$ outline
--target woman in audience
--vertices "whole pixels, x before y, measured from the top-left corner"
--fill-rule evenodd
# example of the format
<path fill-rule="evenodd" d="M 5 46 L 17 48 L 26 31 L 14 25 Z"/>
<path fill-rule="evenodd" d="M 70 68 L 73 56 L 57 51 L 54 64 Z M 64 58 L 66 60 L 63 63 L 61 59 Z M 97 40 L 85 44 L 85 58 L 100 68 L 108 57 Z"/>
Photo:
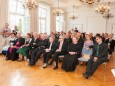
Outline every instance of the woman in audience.
<path fill-rule="evenodd" d="M 110 56 L 111 58 L 113 51 L 114 53 L 115 41 L 114 39 L 113 41 L 113 35 L 111 33 L 109 36 L 108 47 L 109 54 L 108 59 L 109 62 Z"/>
<path fill-rule="evenodd" d="M 70 71 L 74 71 L 76 67 L 76 66 L 78 63 L 78 57 L 81 52 L 80 53 L 81 49 L 81 46 L 78 42 L 78 38 L 74 37 L 72 39 L 72 43 L 70 43 L 68 50 L 68 54 L 66 54 L 63 60 L 62 67 L 62 69 L 66 71 L 66 72 Z"/>
<path fill-rule="evenodd" d="M 15 44 L 17 37 L 16 38 L 16 33 L 11 33 L 11 37 L 9 39 L 9 44 L 3 47 L 2 52 L 2 54 L 6 55 L 7 52 L 10 46 L 13 46 L 11 45 Z"/>
<path fill-rule="evenodd" d="M 32 39 L 31 36 L 31 34 L 29 33 L 26 34 L 25 44 L 23 45 L 21 45 L 23 46 L 16 51 L 18 54 L 19 52 L 19 57 L 18 61 L 21 61 L 19 62 L 23 61 L 24 57 L 25 55 L 26 57 L 26 53 L 25 53 L 28 48 L 29 50 L 29 45 Z"/>
<path fill-rule="evenodd" d="M 85 37 L 86 38 L 86 42 L 85 40 L 84 45 L 82 51 L 82 57 L 78 59 L 80 60 L 87 59 L 91 58 L 90 57 L 91 54 L 92 56 L 92 48 L 90 48 L 94 45 L 92 40 L 91 40 L 89 35 L 87 33 Z M 79 63 L 82 64 L 82 62 Z"/>
<path fill-rule="evenodd" d="M 83 57 L 85 53 L 86 54 L 91 55 L 92 53 L 92 49 L 89 47 L 94 45 L 92 40 L 90 38 L 88 34 L 85 36 L 86 40 L 84 43 L 84 45 L 82 51 L 82 55 Z"/>
<path fill-rule="evenodd" d="M 18 59 L 18 54 L 16 52 L 24 43 L 25 42 L 24 38 L 21 37 L 21 33 L 17 33 L 17 39 L 15 44 L 11 46 L 10 47 L 8 50 L 6 57 L 6 60 L 10 60 L 11 59 L 13 61 Z"/>

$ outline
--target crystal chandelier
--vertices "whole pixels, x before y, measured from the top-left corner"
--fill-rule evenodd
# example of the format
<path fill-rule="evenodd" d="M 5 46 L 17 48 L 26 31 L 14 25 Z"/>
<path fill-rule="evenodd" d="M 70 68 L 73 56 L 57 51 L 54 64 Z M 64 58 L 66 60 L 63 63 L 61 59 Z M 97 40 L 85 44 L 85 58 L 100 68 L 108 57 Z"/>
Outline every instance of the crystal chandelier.
<path fill-rule="evenodd" d="M 89 5 L 93 5 L 92 4 L 100 2 L 100 0 L 78 0 L 82 3 L 85 3 Z"/>
<path fill-rule="evenodd" d="M 104 14 L 109 12 L 110 10 L 110 9 L 109 5 L 107 5 L 101 4 L 103 5 L 99 5 L 96 9 L 95 12 L 98 13 Z M 110 5 L 110 2 L 109 3 Z"/>
<path fill-rule="evenodd" d="M 28 8 L 30 10 L 34 8 L 37 8 L 38 6 L 38 1 L 36 0 L 25 0 L 23 4 L 24 9 L 25 8 Z"/>
<path fill-rule="evenodd" d="M 73 16 L 72 14 L 69 18 L 73 20 L 77 19 L 78 18 L 74 13 L 74 8 L 75 6 L 73 4 Z"/>
<path fill-rule="evenodd" d="M 53 14 L 56 16 L 60 16 L 64 14 L 64 11 L 63 10 L 59 8 L 59 0 L 58 1 L 58 8 L 56 8 L 53 10 Z"/>
<path fill-rule="evenodd" d="M 115 17 L 110 13 L 109 12 L 105 14 L 104 13 L 103 18 L 108 19 Z"/>

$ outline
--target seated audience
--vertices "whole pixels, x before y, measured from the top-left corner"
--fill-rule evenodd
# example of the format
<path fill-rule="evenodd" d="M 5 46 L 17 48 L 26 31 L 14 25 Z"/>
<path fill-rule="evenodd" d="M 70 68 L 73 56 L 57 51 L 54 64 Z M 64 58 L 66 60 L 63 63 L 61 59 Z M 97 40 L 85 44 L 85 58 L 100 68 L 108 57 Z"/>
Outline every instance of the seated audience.
<path fill-rule="evenodd" d="M 62 67 L 62 69 L 66 71 L 66 72 L 70 71 L 74 71 L 76 67 L 76 66 L 78 63 L 78 58 L 81 53 L 81 46 L 78 42 L 78 38 L 74 37 L 72 39 L 72 43 L 69 44 L 68 50 L 68 54 L 66 54 L 63 60 Z"/>
<path fill-rule="evenodd" d="M 48 46 L 45 50 L 43 54 L 44 59 L 43 62 L 44 63 L 43 68 L 46 68 L 48 64 L 48 62 L 50 58 L 51 56 L 52 58 L 52 56 L 55 52 L 57 48 L 57 43 L 55 42 L 55 38 L 51 37 L 49 39 Z"/>
<path fill-rule="evenodd" d="M 29 66 L 34 66 L 35 64 L 43 53 L 44 51 L 44 49 L 46 49 L 48 41 L 47 42 L 46 35 L 42 34 L 41 37 L 42 41 L 41 39 L 37 45 L 37 48 L 36 49 L 32 51 L 31 56 L 31 58 L 29 62 Z"/>
<path fill-rule="evenodd" d="M 37 48 L 37 44 L 38 44 L 40 40 L 38 38 L 38 34 L 37 33 L 33 33 L 33 37 L 31 36 L 32 37 L 32 41 L 30 42 L 29 47 L 25 52 L 26 54 L 26 58 L 29 60 L 31 60 L 31 55 L 32 51 L 36 49 Z"/>
<path fill-rule="evenodd" d="M 98 42 L 94 45 L 93 52 L 93 53 L 87 64 L 87 67 L 85 73 L 83 73 L 83 76 L 88 79 L 88 78 L 92 76 L 97 69 L 99 65 L 107 61 L 108 57 L 108 48 L 107 44 L 103 43 L 102 41 L 102 37 L 101 36 L 97 36 L 96 38 L 96 42 Z"/>
<path fill-rule="evenodd" d="M 17 38 L 16 43 L 11 46 L 10 47 L 8 50 L 6 57 L 6 60 L 10 60 L 11 59 L 13 61 L 18 59 L 18 54 L 15 52 L 24 44 L 25 40 L 25 39 L 21 37 L 21 33 L 17 33 Z"/>
<path fill-rule="evenodd" d="M 63 36 L 60 36 L 59 38 L 59 42 L 57 44 L 57 49 L 54 54 L 53 56 L 53 60 L 50 62 L 50 66 L 55 60 L 56 64 L 54 68 L 53 67 L 54 70 L 58 69 L 58 57 L 61 55 L 66 55 L 68 46 L 68 43 L 64 41 L 64 40 Z"/>
<path fill-rule="evenodd" d="M 21 45 L 23 46 L 16 51 L 18 54 L 19 52 L 19 57 L 18 61 L 20 62 L 24 60 L 24 56 L 26 56 L 26 53 L 25 52 L 28 48 L 29 50 L 29 45 L 32 39 L 31 38 L 31 34 L 29 33 L 26 34 L 25 44 L 23 45 Z"/>

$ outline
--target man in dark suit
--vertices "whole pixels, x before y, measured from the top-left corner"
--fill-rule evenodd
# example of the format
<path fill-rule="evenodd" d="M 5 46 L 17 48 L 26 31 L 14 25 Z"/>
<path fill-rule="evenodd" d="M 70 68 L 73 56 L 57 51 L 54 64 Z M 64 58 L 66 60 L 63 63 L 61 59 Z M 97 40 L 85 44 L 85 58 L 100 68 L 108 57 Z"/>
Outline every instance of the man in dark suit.
<path fill-rule="evenodd" d="M 94 45 L 92 57 L 90 58 L 87 64 L 86 72 L 84 73 L 83 74 L 84 77 L 88 79 L 91 75 L 92 76 L 100 64 L 101 64 L 107 61 L 108 55 L 108 45 L 107 44 L 102 42 L 102 37 L 101 36 L 97 36 L 96 38 L 96 42 L 98 42 Z"/>
<path fill-rule="evenodd" d="M 49 39 L 48 46 L 45 50 L 43 54 L 44 59 L 43 62 L 44 63 L 43 68 L 46 68 L 48 64 L 48 62 L 50 58 L 55 52 L 57 48 L 57 44 L 54 37 L 50 37 Z"/>
<path fill-rule="evenodd" d="M 54 54 L 53 59 L 53 60 L 50 64 L 54 63 L 52 62 L 55 61 L 56 62 L 56 66 L 53 68 L 54 70 L 58 69 L 58 57 L 61 55 L 66 55 L 68 46 L 68 43 L 64 41 L 64 37 L 62 36 L 59 37 L 59 42 L 57 44 L 58 48 L 57 46 L 57 49 Z"/>
<path fill-rule="evenodd" d="M 32 51 L 31 56 L 31 60 L 29 62 L 29 66 L 34 66 L 35 64 L 43 53 L 44 51 L 44 49 L 46 49 L 48 42 L 48 40 L 44 37 L 46 37 L 43 33 L 41 36 L 42 41 L 41 39 L 37 45 L 37 48 L 36 49 Z"/>
<path fill-rule="evenodd" d="M 27 59 L 31 60 L 29 59 L 31 59 L 31 55 L 29 54 L 33 53 L 31 52 L 37 48 L 37 43 L 38 45 L 39 41 L 37 33 L 34 33 L 33 36 L 32 40 L 29 45 L 29 49 L 26 50 L 26 55 Z"/>

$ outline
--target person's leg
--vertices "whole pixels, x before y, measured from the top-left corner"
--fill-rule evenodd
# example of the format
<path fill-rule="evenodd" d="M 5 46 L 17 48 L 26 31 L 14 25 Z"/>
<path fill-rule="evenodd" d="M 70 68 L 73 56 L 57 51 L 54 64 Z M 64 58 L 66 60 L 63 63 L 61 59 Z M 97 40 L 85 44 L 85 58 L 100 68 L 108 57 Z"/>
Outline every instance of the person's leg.
<path fill-rule="evenodd" d="M 29 53 L 30 49 L 28 49 L 25 51 L 27 59 L 29 59 L 30 58 Z"/>
<path fill-rule="evenodd" d="M 37 52 L 35 56 L 35 64 L 37 62 L 40 57 L 44 52 L 44 50 L 41 50 L 37 51 Z"/>
<path fill-rule="evenodd" d="M 97 61 L 93 63 L 92 70 L 91 71 L 91 75 L 93 75 L 96 70 L 97 70 L 98 66 L 104 62 L 103 60 L 98 59 Z"/>
<path fill-rule="evenodd" d="M 19 57 L 18 61 L 20 62 L 23 61 L 24 58 L 22 54 L 19 53 Z"/>
<path fill-rule="evenodd" d="M 13 48 L 12 51 L 12 58 L 11 56 L 12 61 L 14 61 L 18 59 L 19 57 L 18 58 L 19 54 L 15 52 L 18 50 L 15 48 Z"/>
<path fill-rule="evenodd" d="M 87 64 L 86 73 L 87 74 L 91 74 L 92 67 L 94 62 L 92 57 L 91 60 L 90 58 Z"/>
<path fill-rule="evenodd" d="M 35 57 L 37 53 L 38 49 L 36 49 L 30 52 L 33 52 L 29 54 L 31 54 L 30 65 L 35 65 Z"/>
<path fill-rule="evenodd" d="M 48 54 L 48 52 L 44 52 L 43 55 L 43 59 L 44 57 L 43 63 L 46 63 L 46 58 Z"/>
<path fill-rule="evenodd" d="M 87 79 L 91 76 L 92 68 L 94 61 L 93 60 L 93 56 L 92 59 L 91 57 L 87 63 L 86 71 L 87 72 L 83 73 L 83 77 L 87 78 Z"/>
<path fill-rule="evenodd" d="M 60 54 L 60 52 L 55 52 L 54 57 L 53 55 L 53 59 L 56 63 L 56 66 L 53 68 L 56 69 L 58 68 L 58 57 Z"/>
<path fill-rule="evenodd" d="M 55 52 L 49 52 L 46 57 L 46 63 L 48 64 L 49 59 L 51 58 L 54 53 Z"/>

